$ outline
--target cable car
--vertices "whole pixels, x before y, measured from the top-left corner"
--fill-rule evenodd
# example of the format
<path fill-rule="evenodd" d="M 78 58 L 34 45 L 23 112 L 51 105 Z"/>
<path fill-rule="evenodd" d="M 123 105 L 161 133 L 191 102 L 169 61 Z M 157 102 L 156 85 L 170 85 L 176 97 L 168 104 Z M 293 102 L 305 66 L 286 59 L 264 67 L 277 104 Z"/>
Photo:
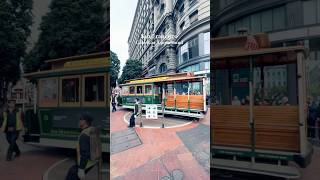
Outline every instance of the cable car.
<path fill-rule="evenodd" d="M 31 144 L 68 148 L 75 148 L 76 143 L 79 132 L 79 126 L 78 124 L 81 113 L 87 112 L 94 118 L 93 125 L 101 129 L 102 150 L 107 153 L 107 148 L 109 124 L 109 100 L 107 91 L 109 86 L 109 54 L 106 52 L 98 53 L 54 59 L 45 61 L 45 65 L 50 68 L 26 74 L 24 76 L 36 84 L 35 100 L 34 107 L 26 111 L 26 130 L 25 141 Z"/>
<path fill-rule="evenodd" d="M 307 125 L 306 120 L 306 81 L 305 62 L 308 54 L 303 46 L 283 47 L 271 48 L 267 34 L 258 34 L 256 35 L 244 35 L 212 39 L 211 66 L 212 93 L 214 97 L 211 106 L 211 139 L 213 158 L 213 168 L 217 170 L 228 170 L 248 173 L 268 175 L 286 178 L 296 178 L 300 176 L 299 168 L 289 165 L 291 161 L 302 167 L 307 167 L 311 160 L 313 149 L 307 139 L 306 132 Z"/>
<path fill-rule="evenodd" d="M 206 94 L 205 81 L 206 77 L 202 76 L 197 76 L 192 73 L 179 73 L 175 74 L 147 77 L 138 79 L 129 80 L 124 84 L 120 85 L 122 89 L 121 95 L 122 97 L 122 103 L 124 108 L 134 109 L 134 101 L 137 97 L 142 103 L 142 109 L 144 110 L 146 104 L 154 104 L 158 105 L 158 111 L 162 113 L 162 105 L 164 109 L 163 113 L 167 114 L 183 116 L 197 118 L 203 118 L 205 113 L 207 109 L 206 102 Z"/>

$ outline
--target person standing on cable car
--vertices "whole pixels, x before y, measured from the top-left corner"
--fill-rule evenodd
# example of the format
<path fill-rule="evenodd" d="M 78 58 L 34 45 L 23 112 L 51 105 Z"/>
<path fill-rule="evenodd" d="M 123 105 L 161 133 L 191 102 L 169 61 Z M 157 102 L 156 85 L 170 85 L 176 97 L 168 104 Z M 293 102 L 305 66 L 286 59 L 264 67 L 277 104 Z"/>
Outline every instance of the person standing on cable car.
<path fill-rule="evenodd" d="M 21 153 L 19 148 L 16 142 L 19 136 L 20 131 L 23 130 L 23 123 L 22 121 L 23 117 L 23 113 L 16 109 L 16 107 L 15 100 L 10 99 L 9 101 L 8 99 L 8 109 L 3 112 L 2 115 L 2 122 L 1 131 L 5 133 L 6 135 L 7 142 L 9 143 L 9 147 L 7 151 L 6 161 L 12 161 L 13 159 L 13 153 L 15 153 L 15 157 L 19 157 Z"/>

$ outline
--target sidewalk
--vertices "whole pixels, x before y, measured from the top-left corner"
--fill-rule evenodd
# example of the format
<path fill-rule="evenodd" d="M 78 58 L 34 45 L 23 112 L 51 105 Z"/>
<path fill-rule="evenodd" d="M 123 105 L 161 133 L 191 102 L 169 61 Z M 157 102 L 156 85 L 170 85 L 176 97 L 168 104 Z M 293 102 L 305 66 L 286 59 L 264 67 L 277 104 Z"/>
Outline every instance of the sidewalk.
<path fill-rule="evenodd" d="M 130 180 L 139 179 L 175 179 L 177 180 L 182 178 L 186 180 L 190 179 L 210 179 L 209 173 L 204 166 L 200 164 L 194 155 L 191 148 L 186 146 L 185 143 L 189 144 L 179 137 L 178 133 L 182 132 L 186 133 L 190 130 L 197 128 L 203 122 L 207 122 L 202 126 L 208 126 L 208 120 L 202 120 L 199 122 L 192 122 L 192 123 L 181 127 L 175 128 L 153 129 L 136 127 L 135 130 L 142 142 L 142 144 L 121 152 L 111 155 L 111 162 L 110 169 L 111 179 L 132 179 Z M 130 111 L 121 110 L 111 114 L 111 133 L 122 131 L 128 129 L 128 124 L 124 122 L 124 116 Z M 210 135 L 203 141 L 207 141 L 208 146 L 201 146 L 209 149 L 209 145 Z M 203 140 L 199 139 L 198 141 L 200 142 Z"/>
<path fill-rule="evenodd" d="M 68 158 L 65 159 L 60 161 L 51 166 L 44 174 L 43 176 L 43 180 L 61 180 L 65 179 L 65 178 L 70 167 L 71 167 L 75 164 L 75 160 Z M 86 180 L 98 180 L 98 166 L 96 166 L 87 173 L 89 174 L 86 174 Z M 102 180 L 106 180 L 109 179 L 108 174 L 107 170 L 106 172 L 107 166 L 106 168 L 107 164 L 104 163 L 103 166 Z"/>
<path fill-rule="evenodd" d="M 0 133 L 0 145 L 1 143 L 0 150 L 0 179 L 7 180 L 15 180 L 19 179 L 28 180 L 42 180 L 43 173 L 53 164 L 65 158 L 65 154 L 63 154 L 61 149 L 57 148 L 52 148 L 36 147 L 29 145 L 23 143 L 20 137 L 17 142 L 21 151 L 21 156 L 9 162 L 5 160 L 6 154 L 7 149 L 8 145 L 5 139 L 5 135 L 2 133 Z"/>

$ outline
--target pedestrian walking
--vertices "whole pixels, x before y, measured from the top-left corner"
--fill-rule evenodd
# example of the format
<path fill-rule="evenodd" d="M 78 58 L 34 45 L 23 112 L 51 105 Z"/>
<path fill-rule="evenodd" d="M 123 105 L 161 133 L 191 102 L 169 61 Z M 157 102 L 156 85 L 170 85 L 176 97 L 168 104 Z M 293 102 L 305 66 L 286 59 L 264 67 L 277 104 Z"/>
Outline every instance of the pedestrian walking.
<path fill-rule="evenodd" d="M 23 113 L 20 111 L 16 109 L 16 104 L 15 100 L 11 99 L 9 100 L 8 101 L 8 108 L 3 112 L 1 117 L 2 119 L 1 131 L 5 133 L 6 135 L 6 139 L 9 145 L 7 152 L 6 159 L 8 161 L 12 161 L 13 159 L 13 155 L 15 152 L 15 157 L 19 157 L 21 153 L 21 152 L 16 142 L 19 136 L 20 131 L 23 130 Z"/>
<path fill-rule="evenodd" d="M 93 168 L 96 163 L 93 159 L 92 161 L 91 152 L 91 141 L 90 136 L 91 132 L 95 129 L 91 125 L 93 118 L 88 114 L 86 113 L 81 115 L 79 122 L 79 126 L 81 130 L 81 132 L 78 138 L 78 144 L 76 149 L 77 151 L 77 164 L 71 167 L 68 172 L 66 178 L 66 180 L 83 180 L 88 172 Z"/>
<path fill-rule="evenodd" d="M 114 94 L 112 94 L 112 100 L 111 98 L 112 106 L 112 112 L 118 111 L 116 109 L 117 102 L 116 101 L 116 95 Z"/>

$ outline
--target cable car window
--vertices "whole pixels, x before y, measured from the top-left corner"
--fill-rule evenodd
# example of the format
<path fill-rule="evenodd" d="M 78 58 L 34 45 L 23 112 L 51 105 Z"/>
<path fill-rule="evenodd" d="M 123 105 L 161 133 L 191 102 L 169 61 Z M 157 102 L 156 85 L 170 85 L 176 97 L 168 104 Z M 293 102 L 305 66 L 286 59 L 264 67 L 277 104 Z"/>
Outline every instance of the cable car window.
<path fill-rule="evenodd" d="M 165 89 L 166 95 L 174 95 L 174 88 L 173 90 L 174 84 L 166 84 Z"/>
<path fill-rule="evenodd" d="M 155 95 L 160 95 L 158 94 L 162 93 L 162 91 L 161 86 L 160 86 L 156 84 L 154 88 L 155 92 Z"/>
<path fill-rule="evenodd" d="M 39 82 L 39 103 L 40 107 L 48 107 L 57 106 L 58 102 L 58 79 L 56 78 L 49 78 L 45 79 L 40 79 Z"/>
<path fill-rule="evenodd" d="M 104 90 L 104 76 L 97 76 L 93 77 L 85 77 L 85 101 L 88 102 L 95 102 L 104 101 L 104 95 L 105 97 Z"/>
<path fill-rule="evenodd" d="M 145 85 L 145 94 L 152 94 L 152 85 Z"/>
<path fill-rule="evenodd" d="M 124 95 L 128 95 L 129 93 L 129 87 L 127 86 L 123 86 L 122 89 L 122 94 Z"/>
<path fill-rule="evenodd" d="M 180 83 L 176 83 L 176 91 L 177 95 L 187 95 L 188 93 L 188 82 L 178 82 Z"/>
<path fill-rule="evenodd" d="M 202 86 L 202 82 L 193 82 L 191 83 L 190 84 L 190 95 L 202 95 L 203 93 Z"/>
<path fill-rule="evenodd" d="M 143 86 L 137 86 L 137 94 L 143 94 Z"/>
<path fill-rule="evenodd" d="M 130 86 L 129 89 L 130 94 L 135 94 L 135 87 L 134 86 Z"/>
<path fill-rule="evenodd" d="M 69 78 L 67 79 L 62 79 L 62 102 L 79 102 L 79 78 Z"/>

